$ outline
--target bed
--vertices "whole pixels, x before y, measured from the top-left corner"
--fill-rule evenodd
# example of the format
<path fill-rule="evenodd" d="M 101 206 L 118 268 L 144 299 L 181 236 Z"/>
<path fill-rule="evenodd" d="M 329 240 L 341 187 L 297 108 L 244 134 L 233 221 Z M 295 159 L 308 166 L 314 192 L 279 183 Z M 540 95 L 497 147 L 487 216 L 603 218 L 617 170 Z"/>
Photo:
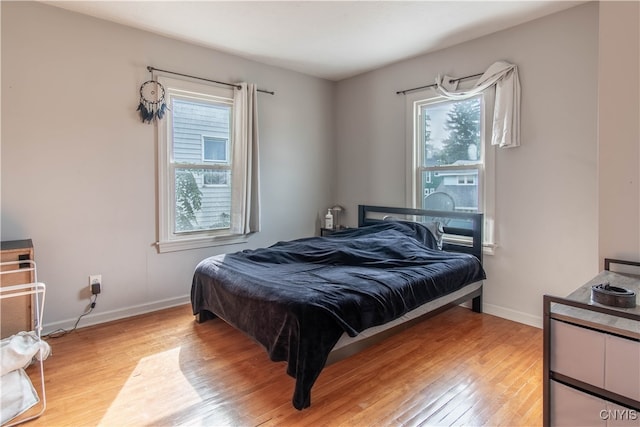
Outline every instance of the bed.
<path fill-rule="evenodd" d="M 295 408 L 301 410 L 311 405 L 311 388 L 333 352 L 346 354 L 366 341 L 371 341 L 371 331 L 384 335 L 406 323 L 468 300 L 472 300 L 472 310 L 481 312 L 482 282 L 486 275 L 482 267 L 482 214 L 359 205 L 358 228 L 341 230 L 326 237 L 313 237 L 275 243 L 269 247 L 210 257 L 200 262 L 194 272 L 191 291 L 192 310 L 198 322 L 218 317 L 251 337 L 265 348 L 271 361 L 287 361 L 287 373 L 296 379 L 292 402 Z"/>

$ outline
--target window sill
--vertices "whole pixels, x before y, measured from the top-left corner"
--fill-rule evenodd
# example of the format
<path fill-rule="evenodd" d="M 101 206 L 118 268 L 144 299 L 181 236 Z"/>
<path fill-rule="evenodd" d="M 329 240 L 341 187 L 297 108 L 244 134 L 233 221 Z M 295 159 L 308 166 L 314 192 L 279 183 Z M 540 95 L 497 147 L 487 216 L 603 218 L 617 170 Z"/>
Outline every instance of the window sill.
<path fill-rule="evenodd" d="M 443 242 L 448 243 L 452 243 L 458 245 L 462 245 L 470 247 L 472 246 L 472 239 L 464 237 L 454 237 L 445 234 L 443 237 Z M 495 250 L 498 246 L 497 243 L 488 243 L 484 242 L 482 245 L 482 251 L 483 255 L 495 255 Z"/>
<path fill-rule="evenodd" d="M 483 255 L 495 255 L 495 249 L 496 249 L 498 245 L 495 243 L 484 243 L 483 246 Z"/>
<path fill-rule="evenodd" d="M 162 253 L 186 250 L 225 245 L 239 244 L 248 242 L 248 235 L 225 235 L 212 237 L 212 236 L 192 238 L 176 240 L 172 240 L 156 242 L 156 245 L 159 253 Z"/>

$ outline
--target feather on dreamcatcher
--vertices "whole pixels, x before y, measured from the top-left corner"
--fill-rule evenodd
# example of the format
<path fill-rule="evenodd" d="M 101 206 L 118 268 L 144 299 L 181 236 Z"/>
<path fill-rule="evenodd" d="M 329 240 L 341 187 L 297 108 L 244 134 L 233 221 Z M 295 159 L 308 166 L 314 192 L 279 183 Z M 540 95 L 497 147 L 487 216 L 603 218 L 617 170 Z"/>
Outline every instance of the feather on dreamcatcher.
<path fill-rule="evenodd" d="M 165 90 L 161 83 L 154 80 L 148 80 L 141 85 L 140 90 L 140 101 L 137 110 L 143 123 L 145 122 L 150 123 L 155 120 L 163 118 L 168 107 L 165 102 Z"/>

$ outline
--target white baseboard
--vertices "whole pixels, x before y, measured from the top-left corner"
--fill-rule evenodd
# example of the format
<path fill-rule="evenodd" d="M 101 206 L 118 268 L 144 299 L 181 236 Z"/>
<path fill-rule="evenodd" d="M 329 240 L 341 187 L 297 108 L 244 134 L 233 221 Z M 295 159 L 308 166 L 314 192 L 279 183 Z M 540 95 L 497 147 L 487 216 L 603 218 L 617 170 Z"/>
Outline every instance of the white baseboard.
<path fill-rule="evenodd" d="M 483 303 L 483 312 L 489 314 L 531 326 L 542 329 L 543 319 L 540 317 L 521 312 L 514 310 L 491 304 Z"/>
<path fill-rule="evenodd" d="M 190 296 L 177 297 L 129 307 L 93 314 L 89 314 L 83 317 L 78 324 L 78 328 L 81 328 L 134 316 L 186 304 L 190 302 Z M 72 329 L 78 319 L 78 318 L 43 324 L 43 335 L 62 329 L 68 330 Z"/>
<path fill-rule="evenodd" d="M 96 314 L 90 314 L 83 317 L 78 325 L 78 328 L 86 327 L 160 310 L 186 304 L 190 302 L 190 295 L 179 297 L 154 302 L 146 304 L 138 305 Z M 483 303 L 483 312 L 489 314 L 542 329 L 542 318 L 514 310 L 491 304 Z M 76 318 L 42 325 L 44 335 L 60 329 L 70 330 L 74 325 L 78 318 Z M 470 308 L 470 303 L 463 303 L 462 305 Z"/>
<path fill-rule="evenodd" d="M 535 316 L 499 306 L 485 303 L 483 301 L 482 307 L 483 313 L 492 315 L 520 323 L 542 329 L 543 322 L 541 317 Z M 471 303 L 467 301 L 460 305 L 470 309 L 471 309 Z"/>

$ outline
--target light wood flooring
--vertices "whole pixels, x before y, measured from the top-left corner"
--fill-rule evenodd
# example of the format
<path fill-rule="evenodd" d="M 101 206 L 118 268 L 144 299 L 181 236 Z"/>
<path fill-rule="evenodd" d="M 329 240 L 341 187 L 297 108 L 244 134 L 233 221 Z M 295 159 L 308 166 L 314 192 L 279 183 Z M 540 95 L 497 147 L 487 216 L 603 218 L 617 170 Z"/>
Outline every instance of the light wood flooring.
<path fill-rule="evenodd" d="M 188 306 L 181 306 L 133 318 L 80 329 L 63 337 L 49 340 L 53 353 L 44 363 L 48 404 L 44 415 L 26 426 L 143 426 L 195 425 L 212 426 L 422 426 L 432 425 L 491 426 L 536 426 L 542 424 L 542 330 L 457 307 L 418 324 L 356 355 L 326 367 L 313 387 L 310 408 L 298 412 L 291 405 L 294 380 L 286 375 L 284 362 L 276 363 L 269 361 L 265 351 L 255 342 L 218 319 L 196 324 Z"/>

